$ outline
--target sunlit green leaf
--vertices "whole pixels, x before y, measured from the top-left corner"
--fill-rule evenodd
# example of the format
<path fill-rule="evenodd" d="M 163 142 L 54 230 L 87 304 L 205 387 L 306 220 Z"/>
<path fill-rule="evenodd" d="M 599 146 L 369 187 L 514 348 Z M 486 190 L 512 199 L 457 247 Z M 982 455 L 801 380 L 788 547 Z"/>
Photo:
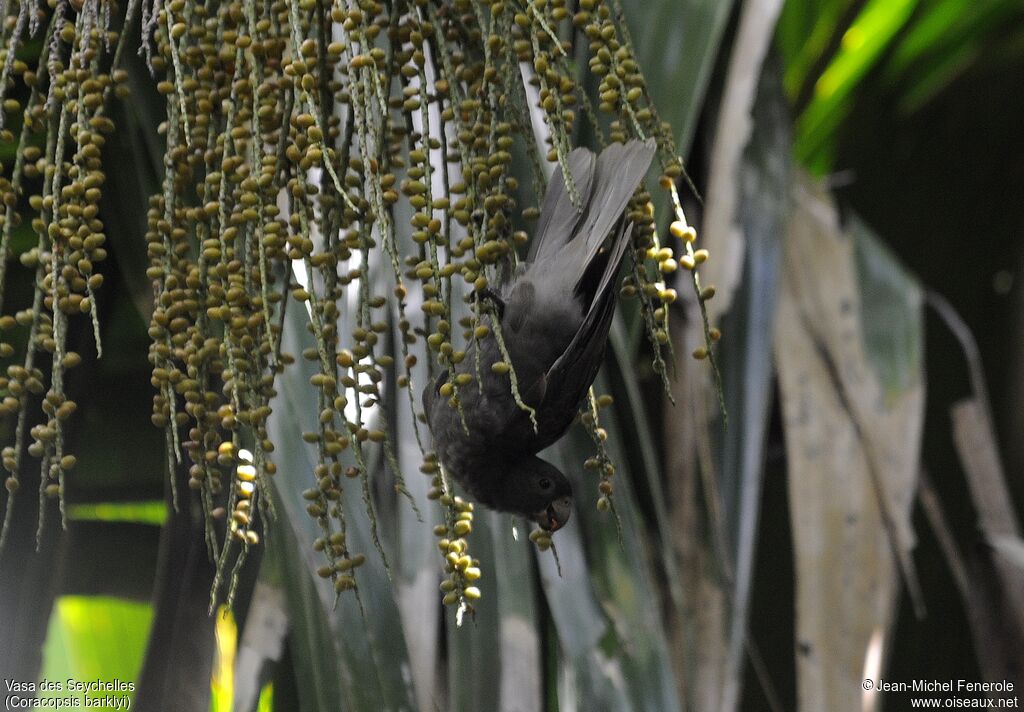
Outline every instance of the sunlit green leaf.
<path fill-rule="evenodd" d="M 846 106 L 860 79 L 878 60 L 893 38 L 910 18 L 917 4 L 917 0 L 871 0 L 843 36 L 841 50 L 815 83 L 814 97 L 798 120 L 795 147 L 797 155 L 806 165 L 821 170 L 827 167 L 827 153 L 830 149 L 829 139 L 846 114 Z"/>
<path fill-rule="evenodd" d="M 215 633 L 216 637 L 216 653 L 211 680 L 210 712 L 229 712 L 233 709 L 234 689 L 234 671 L 238 639 L 238 630 L 233 613 L 221 605 L 215 613 L 216 617 Z"/>
<path fill-rule="evenodd" d="M 124 522 L 131 522 L 161 526 L 167 519 L 167 504 L 162 501 L 150 501 L 148 502 L 116 502 L 71 504 L 68 508 L 70 519 L 79 521 Z"/>
<path fill-rule="evenodd" d="M 134 685 L 141 668 L 152 617 L 150 604 L 106 597 L 64 596 L 57 599 L 50 621 L 40 679 L 61 683 L 62 691 L 40 692 L 40 697 L 58 697 L 78 701 L 78 706 L 85 706 L 84 697 L 95 700 L 111 695 L 127 700 L 135 699 L 133 690 L 114 691 L 70 689 L 69 680 L 81 683 L 96 681 L 122 686 Z"/>

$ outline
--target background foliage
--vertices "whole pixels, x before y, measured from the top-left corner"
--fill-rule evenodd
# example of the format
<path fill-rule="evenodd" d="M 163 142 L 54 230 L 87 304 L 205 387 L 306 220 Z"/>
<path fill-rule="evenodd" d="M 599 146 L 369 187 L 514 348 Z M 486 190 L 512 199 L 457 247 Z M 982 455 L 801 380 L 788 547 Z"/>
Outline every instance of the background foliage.
<path fill-rule="evenodd" d="M 0 564 L 0 672 L 19 680 L 70 675 L 137 680 L 136 709 L 426 709 L 793 710 L 902 709 L 904 696 L 861 692 L 862 678 L 1011 680 L 1024 687 L 1024 588 L 1019 520 L 1024 460 L 1020 442 L 1024 255 L 1019 238 L 1022 200 L 1024 13 L 1017 2 L 900 1 L 622 1 L 648 86 L 702 199 L 683 188 L 687 212 L 712 256 L 701 278 L 717 286 L 710 317 L 725 335 L 719 349 L 728 425 L 722 424 L 707 364 L 685 356 L 703 343 L 695 301 L 681 296 L 671 312 L 677 367 L 671 402 L 661 394 L 637 310 L 622 302 L 599 390 L 616 396 L 601 416 L 616 465 L 616 500 L 623 531 L 583 500 L 572 525 L 556 536 L 561 572 L 503 517 L 477 511 L 472 540 L 487 577 L 475 622 L 459 626 L 439 602 L 440 565 L 429 529 L 385 483 L 373 491 L 391 577 L 373 552 L 372 533 L 358 501 L 350 501 L 348 538 L 369 560 L 360 573 L 360 598 L 335 598 L 308 543 L 318 534 L 301 498 L 317 455 L 300 437 L 316 425 L 308 361 L 282 375 L 268 428 L 275 443 L 277 513 L 266 548 L 243 568 L 233 615 L 208 617 L 211 570 L 199 512 L 165 506 L 164 435 L 151 426 L 147 323 L 152 307 L 141 244 L 149 198 L 162 176 L 162 100 L 146 84 L 144 68 L 129 73 L 134 99 L 110 105 L 117 127 L 102 153 L 108 181 L 101 210 L 111 242 L 99 299 L 105 352 L 72 371 L 66 386 L 80 406 L 68 434 L 79 460 L 68 488 L 68 531 L 50 516 L 36 551 L 35 507 L 18 505 Z M 580 483 L 579 463 L 593 449 L 585 431 L 577 427 L 550 455 Z M 412 470 L 420 462 L 406 411 L 394 413 L 397 456 Z M 32 274 L 12 265 L 6 284 L 5 310 L 30 300 Z M 285 350 L 298 353 L 310 345 L 301 310 L 292 309 L 284 330 Z M 423 505 L 429 480 L 409 477 L 409 493 Z M 14 234 L 15 253 L 29 249 L 32 234 Z M 0 157 L 6 167 L 15 151 L 8 141 Z"/>

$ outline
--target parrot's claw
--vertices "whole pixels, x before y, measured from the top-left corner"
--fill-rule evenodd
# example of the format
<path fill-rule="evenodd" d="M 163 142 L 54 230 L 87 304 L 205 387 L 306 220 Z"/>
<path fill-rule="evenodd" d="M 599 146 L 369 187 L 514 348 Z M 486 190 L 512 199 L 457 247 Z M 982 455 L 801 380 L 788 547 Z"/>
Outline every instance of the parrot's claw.
<path fill-rule="evenodd" d="M 503 319 L 505 307 L 505 302 L 500 295 L 489 287 L 485 287 L 484 289 L 478 291 L 478 295 L 483 299 L 490 301 L 494 308 L 499 320 Z"/>

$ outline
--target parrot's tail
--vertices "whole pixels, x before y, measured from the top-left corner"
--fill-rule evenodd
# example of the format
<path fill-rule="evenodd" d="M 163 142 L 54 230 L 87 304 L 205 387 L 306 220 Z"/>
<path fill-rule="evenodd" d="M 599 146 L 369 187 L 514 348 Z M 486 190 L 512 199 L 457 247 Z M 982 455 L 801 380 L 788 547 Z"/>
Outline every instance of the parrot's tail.
<path fill-rule="evenodd" d="M 555 171 L 546 193 L 536 238 L 528 257 L 529 263 L 556 260 L 564 279 L 578 292 L 587 273 L 592 274 L 593 263 L 605 241 L 649 167 L 656 148 L 655 141 L 649 140 L 610 145 L 597 157 L 587 149 L 576 149 L 570 155 L 568 163 L 574 186 L 582 202 L 582 211 L 576 208 L 571 199 L 560 168 Z M 620 259 L 613 259 L 616 269 Z"/>

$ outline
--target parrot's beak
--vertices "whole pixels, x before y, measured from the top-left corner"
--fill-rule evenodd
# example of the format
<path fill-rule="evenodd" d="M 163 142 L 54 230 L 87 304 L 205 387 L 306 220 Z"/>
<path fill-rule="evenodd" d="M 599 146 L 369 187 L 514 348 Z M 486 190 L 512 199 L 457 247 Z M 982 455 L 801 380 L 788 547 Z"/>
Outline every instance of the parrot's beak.
<path fill-rule="evenodd" d="M 557 531 L 567 523 L 570 517 L 572 510 L 572 501 L 570 497 L 564 497 L 554 501 L 543 511 L 538 513 L 535 518 L 538 523 L 542 528 L 551 532 Z"/>

